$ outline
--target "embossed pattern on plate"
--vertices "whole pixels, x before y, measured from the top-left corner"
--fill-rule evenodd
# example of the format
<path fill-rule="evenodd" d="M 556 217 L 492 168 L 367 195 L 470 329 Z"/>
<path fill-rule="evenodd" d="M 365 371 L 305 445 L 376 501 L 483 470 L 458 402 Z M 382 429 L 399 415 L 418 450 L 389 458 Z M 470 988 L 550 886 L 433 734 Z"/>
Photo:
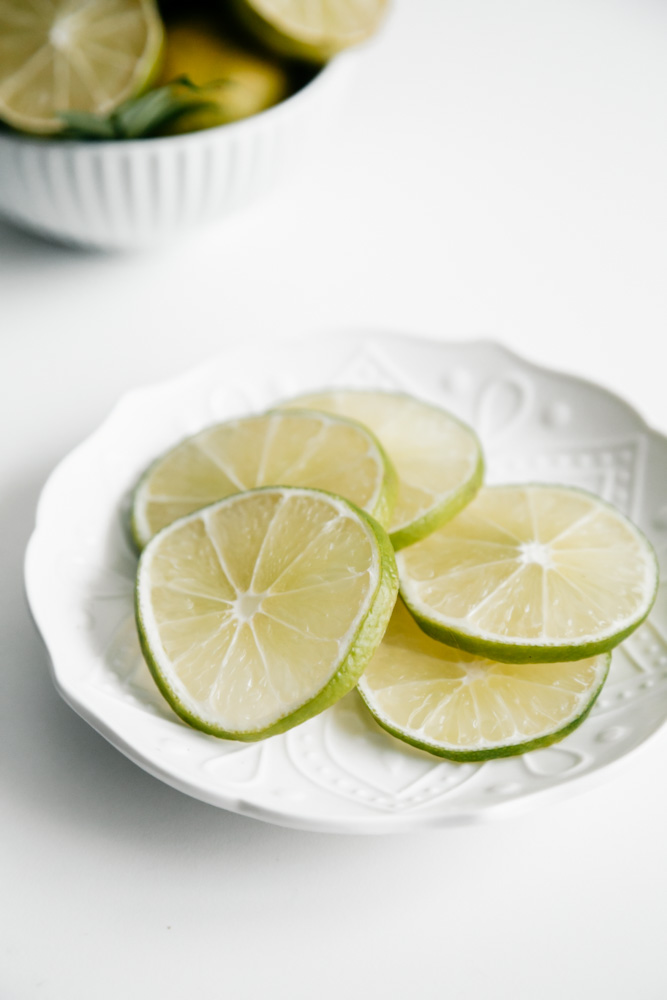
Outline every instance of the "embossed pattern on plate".
<path fill-rule="evenodd" d="M 330 710 L 287 733 L 253 746 L 222 741 L 189 728 L 173 713 L 158 692 L 140 654 L 133 618 L 133 585 L 136 560 L 126 529 L 129 493 L 145 465 L 174 442 L 214 421 L 264 409 L 285 397 L 330 386 L 367 387 L 406 391 L 444 406 L 474 426 L 483 440 L 489 482 L 550 481 L 582 486 L 595 491 L 631 516 L 649 536 L 663 566 L 667 553 L 667 505 L 664 499 L 667 439 L 650 430 L 629 406 L 598 386 L 533 366 L 494 343 L 449 344 L 398 336 L 351 335 L 314 341 L 270 343 L 235 349 L 172 382 L 135 391 L 122 399 L 102 427 L 59 465 L 44 489 L 25 563 L 29 602 L 49 651 L 55 684 L 68 703 L 106 738 L 146 770 L 180 790 L 215 805 L 264 820 L 303 829 L 356 833 L 396 831 L 485 820 L 582 787 L 647 740 L 667 717 L 667 586 L 662 583 L 651 618 L 614 654 L 609 679 L 587 722 L 560 744 L 519 757 L 474 764 L 453 764 L 401 744 L 375 725 L 354 691 Z"/>

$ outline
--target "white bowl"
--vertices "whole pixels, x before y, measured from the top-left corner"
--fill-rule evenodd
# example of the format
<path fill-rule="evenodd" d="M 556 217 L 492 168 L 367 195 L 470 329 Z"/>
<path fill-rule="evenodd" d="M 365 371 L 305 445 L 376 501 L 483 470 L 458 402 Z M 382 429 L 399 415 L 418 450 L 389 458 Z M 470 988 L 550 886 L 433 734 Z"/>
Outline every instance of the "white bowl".
<path fill-rule="evenodd" d="M 106 249 L 132 249 L 162 242 L 207 221 L 220 218 L 258 198 L 307 161 L 309 151 L 324 132 L 348 78 L 355 56 L 349 52 L 333 60 L 296 94 L 268 110 L 238 122 L 194 133 L 170 137 L 108 142 L 47 139 L 0 132 L 0 214 L 16 224 L 58 241 Z"/>

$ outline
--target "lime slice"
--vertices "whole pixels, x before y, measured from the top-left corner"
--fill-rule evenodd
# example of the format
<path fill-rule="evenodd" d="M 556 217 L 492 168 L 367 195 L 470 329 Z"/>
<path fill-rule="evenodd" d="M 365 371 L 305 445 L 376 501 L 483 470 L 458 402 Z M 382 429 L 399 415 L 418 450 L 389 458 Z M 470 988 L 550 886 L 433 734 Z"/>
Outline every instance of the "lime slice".
<path fill-rule="evenodd" d="M 339 390 L 299 397 L 283 406 L 303 406 L 349 417 L 365 425 L 378 437 L 395 467 L 399 478 L 398 493 L 393 515 L 388 529 L 395 550 L 414 543 L 457 514 L 475 495 L 483 480 L 483 459 L 480 444 L 473 431 L 446 411 L 403 394 L 374 391 Z"/>
<path fill-rule="evenodd" d="M 74 110 L 104 114 L 147 87 L 159 71 L 163 44 L 163 26 L 154 0 L 30 0 L 0 0 L 0 118 L 18 129 L 38 133 L 54 133 L 65 127 L 57 112 Z"/>
<path fill-rule="evenodd" d="M 564 486 L 533 485 L 487 487 L 454 521 L 400 554 L 398 561 L 402 594 L 411 612 L 426 632 L 454 646 L 504 662 L 549 662 L 582 659 L 614 647 L 646 618 L 655 598 L 658 580 L 657 561 L 648 540 L 623 514 L 594 495 Z"/>
<path fill-rule="evenodd" d="M 395 472 L 380 446 L 367 429 L 351 421 L 314 412 L 296 411 L 292 413 L 273 413 L 240 419 L 213 426 L 182 442 L 159 459 L 147 470 L 135 491 L 131 522 L 133 535 L 138 548 L 143 547 L 153 535 L 176 519 L 232 494 L 267 485 L 301 486 L 319 489 L 342 495 L 385 524 L 391 515 L 396 488 Z"/>
<path fill-rule="evenodd" d="M 587 716 L 600 691 L 608 673 L 611 656 L 610 652 L 573 662 L 550 664 L 509 664 L 496 662 L 453 649 L 425 635 L 399 600 L 382 643 L 359 682 L 358 689 L 377 722 L 396 737 L 432 754 L 460 761 L 474 761 L 519 754 L 555 743 L 574 730 Z"/>
<path fill-rule="evenodd" d="M 233 496 L 170 525 L 150 542 L 140 558 L 136 590 L 136 609 L 140 638 L 147 663 L 162 693 L 178 715 L 197 728 L 218 736 L 251 741 L 282 732 L 323 710 L 352 688 L 381 640 L 396 599 L 397 579 L 393 552 L 387 536 L 378 523 L 337 496 L 310 490 L 267 488 Z"/>
<path fill-rule="evenodd" d="M 179 22 L 167 26 L 165 59 L 160 80 L 165 84 L 184 77 L 199 87 L 204 88 L 204 93 L 193 92 L 193 102 L 201 102 L 202 98 L 209 102 L 207 107 L 196 107 L 190 112 L 180 115 L 168 129 L 170 134 L 195 131 L 236 121 L 260 112 L 278 103 L 289 95 L 290 85 L 288 74 L 282 62 L 269 54 L 251 52 L 226 39 L 215 24 L 196 20 Z"/>
<path fill-rule="evenodd" d="M 323 63 L 340 51 L 365 40 L 377 30 L 388 6 L 388 0 L 269 0 L 235 0 L 236 10 L 249 29 L 269 48 L 284 55 Z"/>

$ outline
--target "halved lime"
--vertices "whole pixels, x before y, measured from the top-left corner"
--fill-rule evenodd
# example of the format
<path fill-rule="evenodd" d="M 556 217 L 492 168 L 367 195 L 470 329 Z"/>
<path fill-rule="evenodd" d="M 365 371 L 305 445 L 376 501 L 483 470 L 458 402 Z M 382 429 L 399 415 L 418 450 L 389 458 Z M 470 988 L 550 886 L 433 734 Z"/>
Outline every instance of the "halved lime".
<path fill-rule="evenodd" d="M 319 62 L 324 62 L 340 51 L 365 40 L 377 30 L 389 4 L 388 0 L 282 0 L 235 0 L 235 8 L 249 29 L 269 48 L 287 56 Z"/>
<path fill-rule="evenodd" d="M 453 517 L 473 498 L 482 483 L 484 467 L 481 446 L 473 431 L 449 413 L 405 394 L 363 390 L 335 390 L 300 397 L 282 406 L 303 406 L 349 417 L 367 426 L 380 440 L 396 469 L 399 479 L 397 500 L 388 530 L 395 549 L 409 545 L 422 538 Z"/>
<path fill-rule="evenodd" d="M 396 474 L 378 442 L 367 429 L 349 420 L 306 411 L 289 413 L 275 412 L 235 420 L 212 426 L 185 440 L 157 460 L 142 477 L 134 495 L 131 521 L 133 536 L 138 547 L 143 547 L 153 535 L 174 520 L 231 494 L 267 485 L 299 486 L 315 488 L 342 495 L 384 524 L 390 518 L 396 491 Z"/>
<path fill-rule="evenodd" d="M 67 111 L 81 111 L 106 114 L 127 99 L 139 93 L 153 81 L 160 69 L 164 31 L 155 0 L 0 0 L 0 117 L 17 129 L 37 133 L 53 133 L 62 130 L 64 123 L 57 113 Z"/>
<path fill-rule="evenodd" d="M 398 586 L 393 552 L 386 533 L 375 521 L 339 497 L 313 490 L 267 488 L 238 494 L 177 521 L 158 534 L 144 550 L 139 563 L 136 590 L 136 611 L 140 638 L 146 661 L 162 693 L 178 715 L 195 727 L 218 736 L 249 741 L 282 732 L 322 711 L 353 687 L 380 642 L 395 603 Z"/>
<path fill-rule="evenodd" d="M 460 761 L 475 761 L 520 754 L 559 741 L 580 725 L 589 713 L 608 674 L 611 653 L 604 653 L 579 661 L 552 664 L 546 663 L 511 664 L 495 662 L 452 648 L 425 635 L 399 599 L 384 638 L 357 686 L 375 720 L 393 736 L 436 755 Z"/>
<path fill-rule="evenodd" d="M 550 662 L 582 659 L 612 648 L 635 629 L 647 615 L 656 597 L 659 570 L 653 549 L 641 531 L 618 510 L 590 493 L 564 486 L 530 485 L 486 487 L 456 519 L 399 555 L 398 562 L 403 598 L 424 631 L 451 645 L 504 662 Z"/>

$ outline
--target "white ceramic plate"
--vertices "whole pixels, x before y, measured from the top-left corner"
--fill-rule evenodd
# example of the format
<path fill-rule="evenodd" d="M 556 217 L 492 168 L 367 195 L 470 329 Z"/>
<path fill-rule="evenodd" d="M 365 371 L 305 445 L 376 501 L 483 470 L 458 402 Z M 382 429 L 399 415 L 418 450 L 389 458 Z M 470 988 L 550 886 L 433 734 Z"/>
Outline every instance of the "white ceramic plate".
<path fill-rule="evenodd" d="M 384 832 L 440 826 L 495 817 L 542 799 L 580 789 L 649 738 L 667 717 L 667 588 L 663 584 L 650 619 L 613 656 L 610 677 L 589 719 L 558 745 L 519 757 L 478 764 L 452 764 L 401 744 L 374 724 L 355 691 L 318 717 L 289 732 L 256 745 L 221 741 L 187 727 L 162 700 L 143 662 L 133 623 L 133 587 L 136 559 L 128 539 L 126 520 L 130 490 L 147 463 L 177 440 L 214 421 L 265 408 L 286 396 L 331 385 L 401 389 L 444 406 L 476 427 L 485 448 L 489 481 L 548 481 L 570 483 L 593 490 L 628 513 L 650 537 L 662 562 L 667 554 L 667 439 L 651 431 L 628 405 L 593 384 L 534 367 L 494 343 L 448 344 L 401 337 L 358 335 L 301 343 L 269 343 L 232 350 L 173 382 L 136 391 L 123 398 L 101 428 L 60 464 L 43 490 L 25 573 L 30 604 L 51 656 L 55 685 L 68 703 L 115 746 L 150 773 L 187 794 L 235 812 L 292 827 L 337 832 Z"/>

